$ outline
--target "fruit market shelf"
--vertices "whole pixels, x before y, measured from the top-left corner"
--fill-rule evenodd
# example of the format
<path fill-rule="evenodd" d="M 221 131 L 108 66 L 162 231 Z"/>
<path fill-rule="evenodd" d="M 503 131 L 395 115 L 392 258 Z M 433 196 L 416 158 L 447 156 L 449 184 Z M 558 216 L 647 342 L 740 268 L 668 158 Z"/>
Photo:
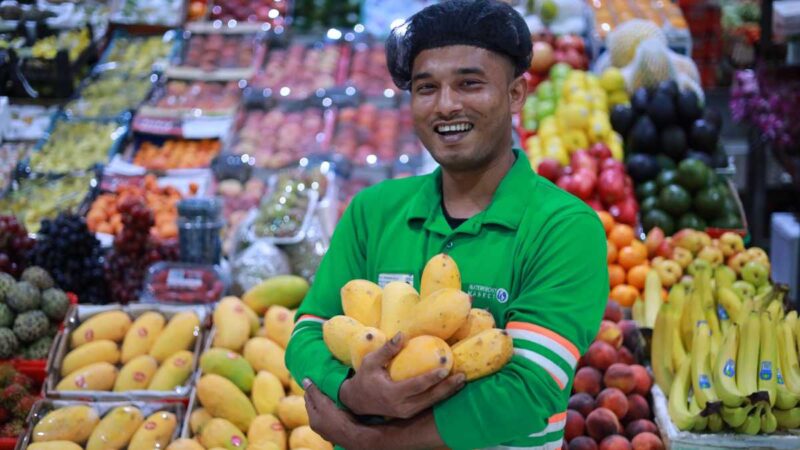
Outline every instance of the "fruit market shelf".
<path fill-rule="evenodd" d="M 680 431 L 671 420 L 668 411 L 667 398 L 659 386 L 654 384 L 652 388 L 653 407 L 656 423 L 660 429 L 662 438 L 667 448 L 674 450 L 736 449 L 756 449 L 795 450 L 800 448 L 800 430 L 793 430 L 789 432 L 780 432 L 767 435 L 757 435 L 753 436 L 728 433 L 700 433 Z"/>

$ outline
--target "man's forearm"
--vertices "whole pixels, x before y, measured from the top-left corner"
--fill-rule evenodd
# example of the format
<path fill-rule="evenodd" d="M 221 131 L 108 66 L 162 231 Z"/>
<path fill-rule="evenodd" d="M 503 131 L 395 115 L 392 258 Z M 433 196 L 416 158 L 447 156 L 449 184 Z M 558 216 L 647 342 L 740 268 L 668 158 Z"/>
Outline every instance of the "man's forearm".
<path fill-rule="evenodd" d="M 379 431 L 375 448 L 380 448 L 384 450 L 428 450 L 446 446 L 439 434 L 432 411 L 429 409 L 415 417 L 407 420 L 394 422 L 376 427 Z"/>

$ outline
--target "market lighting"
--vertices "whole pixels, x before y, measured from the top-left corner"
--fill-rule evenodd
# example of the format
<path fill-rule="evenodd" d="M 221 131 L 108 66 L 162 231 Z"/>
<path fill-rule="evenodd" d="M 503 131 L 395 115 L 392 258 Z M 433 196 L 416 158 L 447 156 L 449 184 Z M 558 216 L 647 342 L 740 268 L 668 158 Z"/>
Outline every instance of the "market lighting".
<path fill-rule="evenodd" d="M 349 96 L 352 96 L 356 94 L 356 89 L 353 87 L 349 87 L 345 89 L 345 94 Z"/>
<path fill-rule="evenodd" d="M 268 17 L 274 19 L 278 17 L 280 13 L 277 9 L 271 9 L 268 13 Z"/>
<path fill-rule="evenodd" d="M 342 35 L 342 31 L 332 28 L 330 29 L 329 29 L 326 35 L 329 39 L 333 40 L 337 40 L 341 39 Z"/>
<path fill-rule="evenodd" d="M 285 97 L 289 95 L 291 93 L 291 89 L 288 87 L 282 87 L 280 90 L 280 95 Z"/>
<path fill-rule="evenodd" d="M 404 164 L 408 163 L 409 162 L 409 158 L 408 155 L 404 154 L 399 157 L 399 161 Z"/>
<path fill-rule="evenodd" d="M 384 96 L 388 98 L 392 98 L 396 95 L 395 94 L 394 90 L 388 88 L 384 90 Z"/>
<path fill-rule="evenodd" d="M 323 99 L 322 102 L 323 107 L 330 107 L 332 104 L 332 99 L 327 97 Z"/>
<path fill-rule="evenodd" d="M 366 160 L 368 164 L 372 165 L 377 163 L 377 156 L 373 154 L 371 154 L 367 156 Z"/>
<path fill-rule="evenodd" d="M 238 22 L 234 19 L 232 19 L 228 21 L 227 25 L 229 28 L 233 28 L 236 27 L 237 23 Z"/>
<path fill-rule="evenodd" d="M 356 24 L 354 27 L 354 31 L 358 33 L 361 33 L 365 31 L 365 27 L 361 24 Z"/>
<path fill-rule="evenodd" d="M 398 18 L 391 22 L 390 29 L 394 30 L 396 35 L 399 37 L 403 36 L 406 33 L 408 25 L 404 18 Z"/>

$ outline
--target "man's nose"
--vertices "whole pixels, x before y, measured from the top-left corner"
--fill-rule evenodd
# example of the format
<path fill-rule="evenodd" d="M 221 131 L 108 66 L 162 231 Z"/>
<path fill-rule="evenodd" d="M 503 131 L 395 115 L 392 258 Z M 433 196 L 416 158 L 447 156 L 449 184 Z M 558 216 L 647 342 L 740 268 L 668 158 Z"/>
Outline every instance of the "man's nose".
<path fill-rule="evenodd" d="M 450 117 L 462 110 L 463 108 L 460 95 L 453 89 L 448 86 L 444 86 L 440 91 L 436 107 L 437 107 L 437 113 L 444 117 Z"/>

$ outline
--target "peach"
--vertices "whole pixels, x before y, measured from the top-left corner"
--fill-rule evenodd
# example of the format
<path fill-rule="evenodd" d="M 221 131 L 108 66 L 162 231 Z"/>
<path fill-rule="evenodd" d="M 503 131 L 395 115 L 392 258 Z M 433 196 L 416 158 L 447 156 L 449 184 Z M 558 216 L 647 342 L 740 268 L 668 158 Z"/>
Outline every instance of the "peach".
<path fill-rule="evenodd" d="M 569 409 L 568 408 L 567 413 L 566 423 L 564 431 L 564 439 L 570 441 L 576 437 L 584 435 L 585 427 L 585 419 L 579 412 Z"/>
<path fill-rule="evenodd" d="M 588 435 L 595 439 L 595 441 L 602 441 L 605 437 L 616 434 L 618 433 L 620 424 L 616 414 L 607 408 L 599 407 L 590 413 L 586 420 L 586 430 Z"/>
<path fill-rule="evenodd" d="M 631 450 L 632 448 L 631 443 L 624 437 L 620 435 L 613 435 L 607 437 L 602 440 L 599 446 L 599 450 Z"/>
<path fill-rule="evenodd" d="M 591 344 L 586 354 L 586 360 L 587 364 L 601 371 L 605 371 L 611 365 L 617 362 L 617 352 L 614 346 L 602 341 L 597 341 Z"/>
<path fill-rule="evenodd" d="M 573 389 L 576 393 L 584 392 L 592 396 L 596 396 L 600 392 L 602 380 L 602 375 L 598 370 L 592 367 L 583 367 L 577 371 L 574 378 Z"/>
<path fill-rule="evenodd" d="M 642 336 L 635 321 L 631 320 L 623 320 L 618 324 L 623 334 L 623 345 L 632 352 L 635 352 L 642 347 Z"/>
<path fill-rule="evenodd" d="M 623 347 L 619 348 L 618 353 L 618 362 L 625 364 L 632 365 L 636 363 L 636 359 L 629 349 L 623 346 Z"/>
<path fill-rule="evenodd" d="M 604 320 L 608 320 L 617 323 L 621 321 L 624 317 L 623 312 L 619 304 L 613 301 L 608 301 L 605 310 L 603 318 Z"/>
<path fill-rule="evenodd" d="M 632 446 L 633 450 L 664 450 L 665 446 L 659 437 L 655 434 L 651 432 L 644 432 L 635 436 L 632 440 Z"/>
<path fill-rule="evenodd" d="M 618 349 L 622 346 L 623 338 L 622 330 L 620 328 L 616 323 L 608 320 L 602 320 L 599 331 L 597 335 L 596 340 L 605 342 L 613 346 Z"/>
<path fill-rule="evenodd" d="M 620 363 L 615 363 L 607 368 L 603 380 L 606 387 L 616 387 L 626 394 L 632 393 L 636 385 L 636 380 L 631 366 Z"/>
<path fill-rule="evenodd" d="M 580 392 L 572 395 L 569 400 L 568 405 L 568 409 L 577 411 L 585 417 L 595 409 L 595 400 L 593 396 L 588 393 L 584 392 Z"/>
<path fill-rule="evenodd" d="M 653 433 L 657 433 L 658 429 L 656 425 L 651 421 L 646 419 L 639 419 L 629 422 L 625 429 L 625 434 L 629 439 L 633 439 L 637 434 L 648 432 Z"/>
<path fill-rule="evenodd" d="M 598 450 L 595 440 L 590 437 L 586 436 L 579 436 L 569 442 L 568 450 Z"/>
<path fill-rule="evenodd" d="M 652 386 L 652 378 L 650 374 L 645 367 L 637 364 L 634 364 L 630 366 L 633 371 L 636 385 L 634 389 L 634 392 L 640 395 L 645 396 L 649 393 Z"/>
<path fill-rule="evenodd" d="M 628 399 L 622 391 L 613 387 L 604 389 L 597 397 L 596 402 L 596 406 L 610 409 L 620 420 L 627 415 L 629 407 Z"/>
<path fill-rule="evenodd" d="M 624 417 L 624 421 L 628 422 L 643 419 L 649 419 L 651 416 L 651 411 L 647 400 L 642 396 L 638 394 L 630 394 L 627 398 L 628 404 L 627 413 Z"/>

